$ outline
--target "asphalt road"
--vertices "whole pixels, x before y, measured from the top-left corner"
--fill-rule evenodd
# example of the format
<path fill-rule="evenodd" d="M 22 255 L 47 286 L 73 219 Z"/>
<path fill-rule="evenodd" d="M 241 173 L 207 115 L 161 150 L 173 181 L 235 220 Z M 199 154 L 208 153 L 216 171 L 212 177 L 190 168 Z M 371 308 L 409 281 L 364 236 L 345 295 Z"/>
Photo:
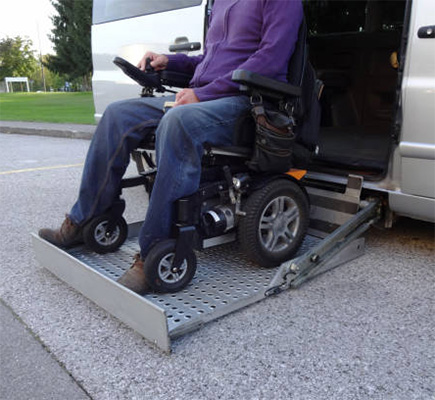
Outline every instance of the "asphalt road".
<path fill-rule="evenodd" d="M 367 250 L 364 256 L 306 283 L 299 290 L 288 291 L 212 323 L 175 341 L 172 354 L 168 356 L 152 348 L 136 333 L 60 281 L 35 262 L 29 234 L 44 226 L 57 226 L 74 202 L 80 180 L 82 165 L 89 142 L 84 140 L 0 134 L 0 271 L 1 275 L 0 296 L 5 306 L 0 314 L 1 322 L 9 328 L 1 331 L 1 375 L 16 377 L 1 380 L 0 397 L 11 399 L 53 399 L 74 398 L 63 393 L 75 393 L 76 398 L 109 399 L 279 399 L 315 400 L 348 399 L 435 400 L 435 262 L 434 225 L 402 218 L 392 230 L 372 229 L 367 236 Z M 134 221 L 144 217 L 146 203 L 141 188 L 127 191 L 127 221 Z M 23 379 L 32 382 L 34 387 L 47 388 L 46 392 L 34 391 L 32 395 L 25 391 Z M 43 377 L 56 381 L 57 386 L 71 392 L 51 392 Z M 41 371 L 43 358 L 50 364 L 45 374 L 29 373 L 21 365 Z M 25 340 L 38 346 L 34 352 L 26 350 Z"/>

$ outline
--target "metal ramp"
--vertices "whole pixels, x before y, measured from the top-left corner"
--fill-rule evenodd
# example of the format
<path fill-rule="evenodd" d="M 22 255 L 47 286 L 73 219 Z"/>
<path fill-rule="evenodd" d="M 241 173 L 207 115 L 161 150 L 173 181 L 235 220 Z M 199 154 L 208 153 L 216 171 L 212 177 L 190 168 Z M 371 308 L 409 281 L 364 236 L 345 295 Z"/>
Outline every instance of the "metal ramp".
<path fill-rule="evenodd" d="M 131 264 L 133 255 L 139 250 L 136 238 L 140 224 L 133 224 L 129 226 L 130 237 L 117 252 L 101 255 L 87 250 L 82 246 L 67 250 L 60 249 L 33 234 L 33 243 L 36 257 L 40 264 L 48 269 L 58 277 L 138 332 L 156 346 L 164 351 L 169 352 L 174 338 L 199 328 L 204 324 L 294 286 L 298 286 L 305 280 L 361 255 L 364 249 L 363 239 L 357 238 L 377 219 L 378 201 L 368 203 L 355 215 L 324 239 L 308 235 L 302 245 L 296 258 L 273 269 L 260 268 L 239 253 L 236 243 L 227 244 L 197 252 L 198 266 L 195 278 L 184 290 L 174 294 L 149 294 L 142 297 L 118 284 L 116 280 Z"/>

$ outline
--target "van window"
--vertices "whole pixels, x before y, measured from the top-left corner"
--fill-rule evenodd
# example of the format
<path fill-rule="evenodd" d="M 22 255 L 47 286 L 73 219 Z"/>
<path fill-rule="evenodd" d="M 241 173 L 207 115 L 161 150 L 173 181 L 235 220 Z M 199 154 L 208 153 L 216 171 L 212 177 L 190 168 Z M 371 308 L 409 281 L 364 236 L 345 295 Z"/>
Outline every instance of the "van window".
<path fill-rule="evenodd" d="M 203 0 L 94 0 L 93 7 L 93 24 L 98 24 L 111 21 L 139 16 L 177 9 L 200 5 Z"/>

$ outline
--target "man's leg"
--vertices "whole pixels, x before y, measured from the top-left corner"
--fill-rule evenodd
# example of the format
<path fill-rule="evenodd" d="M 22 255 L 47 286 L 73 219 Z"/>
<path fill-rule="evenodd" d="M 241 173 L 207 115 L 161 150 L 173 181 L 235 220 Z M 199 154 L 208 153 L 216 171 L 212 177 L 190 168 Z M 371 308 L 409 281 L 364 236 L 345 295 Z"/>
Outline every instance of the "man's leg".
<path fill-rule="evenodd" d="M 160 123 L 156 132 L 156 145 L 157 173 L 145 221 L 140 231 L 139 240 L 142 258 L 146 257 L 151 245 L 157 241 L 169 237 L 173 218 L 173 205 L 175 200 L 193 193 L 198 189 L 201 175 L 201 163 L 204 142 L 213 145 L 231 145 L 236 122 L 240 115 L 250 107 L 249 97 L 241 96 L 236 96 L 215 100 L 176 107 L 165 114 Z"/>
<path fill-rule="evenodd" d="M 119 193 L 121 180 L 129 164 L 131 151 L 136 148 L 148 130 L 157 127 L 163 115 L 163 104 L 169 97 L 161 98 L 141 98 L 117 102 L 108 106 L 92 140 L 87 156 L 83 173 L 78 199 L 72 208 L 69 216 L 74 223 L 80 225 L 92 218 L 107 211 L 116 199 Z M 172 95 L 169 100 L 173 99 Z"/>
<path fill-rule="evenodd" d="M 83 172 L 81 185 L 78 198 L 60 229 L 56 230 L 46 229 L 39 230 L 40 236 L 57 245 L 70 246 L 81 240 L 81 227 L 90 219 L 107 211 L 116 199 L 119 193 L 121 179 L 128 165 L 131 151 L 140 143 L 147 128 L 156 127 L 163 114 L 163 103 L 168 100 L 173 100 L 173 96 L 162 98 L 141 98 L 117 102 L 108 106 L 96 130 L 88 152 Z"/>
<path fill-rule="evenodd" d="M 241 113 L 249 109 L 250 103 L 248 98 L 239 96 L 180 106 L 168 111 L 161 120 L 156 133 L 156 147 L 157 173 L 145 221 L 141 228 L 139 239 L 141 254 L 135 260 L 132 266 L 117 282 L 140 294 L 148 292 L 143 266 L 143 261 L 147 255 L 152 245 L 158 241 L 169 237 L 173 218 L 173 205 L 175 200 L 193 193 L 198 189 L 201 175 L 201 162 L 204 142 L 213 145 L 230 145 L 236 122 Z"/>

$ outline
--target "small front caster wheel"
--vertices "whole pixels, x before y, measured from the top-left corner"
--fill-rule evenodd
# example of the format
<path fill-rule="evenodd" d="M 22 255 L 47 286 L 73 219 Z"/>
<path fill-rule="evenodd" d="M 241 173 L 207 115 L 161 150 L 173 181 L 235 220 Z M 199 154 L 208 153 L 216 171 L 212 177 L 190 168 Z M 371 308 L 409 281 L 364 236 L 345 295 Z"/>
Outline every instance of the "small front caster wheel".
<path fill-rule="evenodd" d="M 83 240 L 88 248 L 100 254 L 116 251 L 126 240 L 128 232 L 128 227 L 125 218 L 121 217 L 114 222 L 110 215 L 105 214 L 94 218 L 83 228 Z"/>
<path fill-rule="evenodd" d="M 176 246 L 176 240 L 168 239 L 157 243 L 149 252 L 144 261 L 144 269 L 146 282 L 152 291 L 164 293 L 180 291 L 189 284 L 195 275 L 197 263 L 195 254 L 191 248 L 185 250 L 185 257 L 179 266 L 173 266 L 172 263 L 174 258 Z"/>

